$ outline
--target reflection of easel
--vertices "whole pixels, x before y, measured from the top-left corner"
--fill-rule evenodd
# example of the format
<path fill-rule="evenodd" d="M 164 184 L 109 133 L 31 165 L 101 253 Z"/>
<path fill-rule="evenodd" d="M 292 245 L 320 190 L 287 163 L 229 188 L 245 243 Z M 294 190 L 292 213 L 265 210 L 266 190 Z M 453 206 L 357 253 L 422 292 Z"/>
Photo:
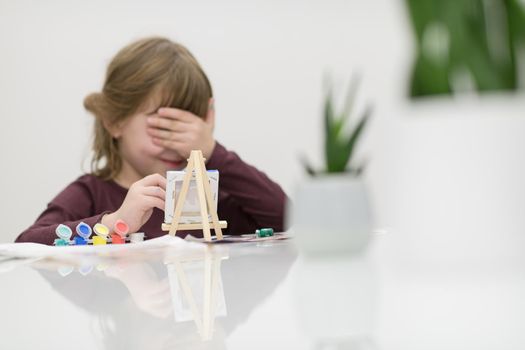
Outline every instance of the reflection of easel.
<path fill-rule="evenodd" d="M 212 224 L 215 231 L 216 240 L 223 240 L 222 229 L 227 227 L 227 221 L 219 221 L 217 213 L 212 196 L 208 177 L 202 153 L 200 150 L 192 150 L 188 162 L 179 197 L 174 208 L 172 224 L 162 223 L 162 231 L 169 231 L 170 235 L 175 236 L 177 230 L 195 230 L 202 229 L 206 241 L 212 241 L 210 229 L 210 224 Z M 196 185 L 200 207 L 201 223 L 180 223 L 182 212 L 193 173 L 195 171 Z M 209 220 L 208 212 L 211 216 L 211 223 Z"/>
<path fill-rule="evenodd" d="M 220 270 L 221 260 L 229 258 L 227 253 L 216 253 L 212 251 L 207 247 L 203 255 L 193 255 L 169 259 L 165 262 L 168 266 L 168 274 L 170 270 L 170 264 L 175 270 L 180 287 L 193 315 L 193 319 L 203 340 L 211 340 L 214 329 L 214 322 L 217 310 L 219 293 L 224 297 L 224 291 L 220 289 Z M 183 266 L 184 263 L 198 262 L 199 261 L 204 261 L 202 313 L 200 311 L 189 281 Z"/>

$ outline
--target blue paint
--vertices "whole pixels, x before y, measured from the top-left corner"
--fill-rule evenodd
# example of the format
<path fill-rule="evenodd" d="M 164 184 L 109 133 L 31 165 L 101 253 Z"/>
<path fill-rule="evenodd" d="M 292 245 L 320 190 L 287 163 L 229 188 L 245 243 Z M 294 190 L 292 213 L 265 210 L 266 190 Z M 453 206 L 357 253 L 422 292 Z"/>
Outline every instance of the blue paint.
<path fill-rule="evenodd" d="M 85 239 L 81 237 L 76 236 L 75 238 L 74 236 L 74 244 L 77 245 L 87 245 L 88 243 L 89 242 Z"/>
<path fill-rule="evenodd" d="M 81 222 L 77 225 L 76 230 L 77 234 L 81 237 L 87 240 L 91 235 L 92 231 L 91 227 L 85 223 L 83 222 Z"/>

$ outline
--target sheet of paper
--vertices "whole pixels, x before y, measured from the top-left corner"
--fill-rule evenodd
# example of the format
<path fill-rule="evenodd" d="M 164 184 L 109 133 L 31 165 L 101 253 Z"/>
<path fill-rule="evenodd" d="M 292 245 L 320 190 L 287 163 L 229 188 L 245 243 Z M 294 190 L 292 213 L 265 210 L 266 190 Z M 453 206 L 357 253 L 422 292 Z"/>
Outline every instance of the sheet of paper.
<path fill-rule="evenodd" d="M 202 249 L 202 246 L 195 246 L 196 242 L 188 242 L 178 237 L 174 237 L 169 235 L 137 243 L 98 245 L 68 246 L 51 246 L 34 243 L 20 243 L 0 244 L 0 257 L 21 258 L 39 258 L 69 256 L 77 256 L 108 255 L 126 252 L 145 250 L 149 250 L 154 248 L 175 247 L 180 247 L 186 250 L 191 249 Z"/>

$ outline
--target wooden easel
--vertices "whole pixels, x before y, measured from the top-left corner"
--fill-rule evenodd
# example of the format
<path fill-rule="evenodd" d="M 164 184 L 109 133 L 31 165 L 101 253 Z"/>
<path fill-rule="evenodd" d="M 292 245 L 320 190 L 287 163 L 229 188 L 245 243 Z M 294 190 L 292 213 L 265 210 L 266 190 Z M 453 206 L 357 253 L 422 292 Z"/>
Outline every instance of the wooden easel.
<path fill-rule="evenodd" d="M 169 231 L 170 235 L 175 236 L 177 230 L 195 230 L 202 229 L 206 241 L 211 242 L 212 240 L 210 229 L 210 224 L 212 225 L 215 231 L 216 240 L 223 240 L 222 229 L 227 227 L 227 221 L 219 221 L 216 209 L 214 205 L 212 194 L 202 152 L 199 150 L 192 150 L 188 162 L 180 193 L 174 209 L 172 224 L 162 223 L 162 231 Z M 196 184 L 198 194 L 198 198 L 200 206 L 201 223 L 193 223 L 181 224 L 180 222 L 182 211 L 187 195 L 193 172 L 195 172 Z M 208 213 L 212 220 L 210 223 Z"/>

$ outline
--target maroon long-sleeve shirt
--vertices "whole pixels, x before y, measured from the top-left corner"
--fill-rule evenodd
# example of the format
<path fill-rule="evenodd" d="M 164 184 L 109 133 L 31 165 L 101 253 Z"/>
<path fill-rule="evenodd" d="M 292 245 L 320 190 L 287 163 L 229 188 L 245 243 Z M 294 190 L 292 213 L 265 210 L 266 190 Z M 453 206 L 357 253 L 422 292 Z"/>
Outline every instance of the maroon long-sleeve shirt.
<path fill-rule="evenodd" d="M 228 221 L 228 228 L 224 230 L 224 234 L 242 234 L 254 232 L 255 228 L 270 227 L 277 231 L 284 231 L 284 209 L 286 196 L 280 186 L 271 180 L 263 173 L 242 161 L 236 153 L 229 151 L 217 142 L 214 150 L 207 163 L 207 169 L 218 169 L 220 176 L 218 202 L 218 213 L 219 219 Z M 16 242 L 34 242 L 52 245 L 56 237 L 55 230 L 58 224 L 64 224 L 68 226 L 75 232 L 76 225 L 82 221 L 92 226 L 99 222 L 104 214 L 116 211 L 121 205 L 128 191 L 112 180 L 105 181 L 87 173 L 69 185 L 48 204 L 47 208 L 38 218 L 35 223 L 17 237 Z M 164 218 L 164 213 L 155 207 L 151 217 L 140 230 L 150 239 L 166 234 L 161 228 Z M 202 235 L 201 231 L 192 231 L 192 235 Z M 189 232 L 181 232 L 182 237 Z"/>

